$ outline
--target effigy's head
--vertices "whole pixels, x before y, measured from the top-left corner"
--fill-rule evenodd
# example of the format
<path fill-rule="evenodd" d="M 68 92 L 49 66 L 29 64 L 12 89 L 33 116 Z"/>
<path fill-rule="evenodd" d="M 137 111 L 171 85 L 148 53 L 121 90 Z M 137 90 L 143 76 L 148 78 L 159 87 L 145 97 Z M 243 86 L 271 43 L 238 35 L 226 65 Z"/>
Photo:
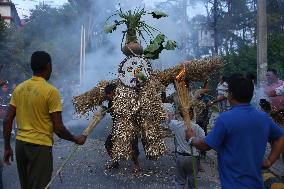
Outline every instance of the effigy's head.
<path fill-rule="evenodd" d="M 118 71 L 118 77 L 121 82 L 126 86 L 131 88 L 135 88 L 143 86 L 147 81 L 150 77 L 152 72 L 152 67 L 149 61 L 140 56 L 130 56 L 126 58 L 119 64 Z"/>

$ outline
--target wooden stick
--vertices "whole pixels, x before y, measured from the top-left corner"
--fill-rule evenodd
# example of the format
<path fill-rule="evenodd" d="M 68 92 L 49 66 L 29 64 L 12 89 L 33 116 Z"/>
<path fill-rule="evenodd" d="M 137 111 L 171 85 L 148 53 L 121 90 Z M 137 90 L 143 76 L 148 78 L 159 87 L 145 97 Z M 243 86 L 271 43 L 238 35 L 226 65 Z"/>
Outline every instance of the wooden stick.
<path fill-rule="evenodd" d="M 90 123 L 89 123 L 87 128 L 84 130 L 83 135 L 88 136 L 92 133 L 93 130 L 98 124 L 105 114 L 106 114 L 107 110 L 103 111 L 96 112 L 93 118 Z M 78 149 L 79 145 L 75 144 L 72 151 L 67 158 L 61 165 L 55 174 L 51 179 L 50 181 L 45 188 L 46 189 L 48 189 L 56 177 L 56 176 L 60 174 L 66 165 L 72 158 L 75 154 Z"/>
<path fill-rule="evenodd" d="M 105 111 L 98 111 L 100 112 L 96 112 L 93 118 L 90 123 L 89 123 L 87 128 L 84 130 L 83 135 L 88 136 L 92 133 L 93 130 L 97 125 L 105 114 L 107 112 Z"/>

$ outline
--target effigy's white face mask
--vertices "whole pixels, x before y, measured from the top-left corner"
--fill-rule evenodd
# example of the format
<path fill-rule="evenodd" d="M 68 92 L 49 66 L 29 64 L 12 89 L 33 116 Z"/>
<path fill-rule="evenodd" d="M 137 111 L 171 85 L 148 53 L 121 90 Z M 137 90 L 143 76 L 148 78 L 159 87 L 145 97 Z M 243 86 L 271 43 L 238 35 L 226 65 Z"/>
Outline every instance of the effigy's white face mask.
<path fill-rule="evenodd" d="M 152 71 L 152 67 L 149 61 L 141 57 L 135 56 L 130 56 L 125 59 L 120 63 L 118 71 L 119 75 L 118 76 L 120 80 L 121 80 L 123 84 L 131 88 L 136 87 L 137 83 L 137 82 L 141 82 L 137 76 L 138 72 L 139 73 L 143 75 L 148 79 Z"/>

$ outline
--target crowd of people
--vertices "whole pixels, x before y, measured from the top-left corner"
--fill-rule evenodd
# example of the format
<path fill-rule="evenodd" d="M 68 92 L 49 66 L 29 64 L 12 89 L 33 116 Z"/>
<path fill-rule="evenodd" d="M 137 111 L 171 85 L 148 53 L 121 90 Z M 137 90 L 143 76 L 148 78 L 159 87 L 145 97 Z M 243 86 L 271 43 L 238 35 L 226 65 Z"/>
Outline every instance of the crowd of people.
<path fill-rule="evenodd" d="M 203 87 L 194 94 L 194 99 L 202 104 L 203 110 L 197 105 L 190 108 L 189 112 L 192 122 L 192 129 L 186 129 L 184 125 L 181 103 L 176 92 L 169 96 L 162 94 L 162 102 L 167 103 L 172 103 L 174 109 L 167 112 L 166 122 L 175 136 L 176 174 L 176 188 L 194 188 L 194 174 L 202 170 L 199 159 L 201 155 L 205 156 L 207 151 L 212 149 L 216 151 L 218 156 L 218 167 L 222 188 L 227 189 L 264 189 L 264 183 L 262 178 L 261 169 L 267 169 L 278 159 L 284 147 L 284 130 L 274 122 L 268 114 L 250 104 L 254 96 L 255 78 L 251 75 L 246 77 L 239 74 L 235 74 L 227 78 L 222 76 L 216 90 L 216 99 L 211 99 L 207 94 L 209 90 L 208 82 L 204 83 Z M 13 121 L 16 116 L 17 130 L 15 151 L 18 172 L 20 183 L 22 189 L 44 189 L 51 179 L 53 168 L 52 148 L 53 144 L 53 133 L 61 138 L 83 146 L 87 137 L 82 134 L 78 136 L 72 135 L 64 125 L 61 114 L 63 109 L 59 90 L 47 82 L 52 74 L 52 60 L 48 53 L 41 51 L 32 53 L 31 60 L 32 78 L 25 81 L 15 88 L 9 101 L 9 106 L 3 123 L 4 147 L 4 163 L 9 165 L 13 159 L 13 149 L 10 143 Z M 276 70 L 268 70 L 267 74 L 268 84 L 264 90 L 272 107 L 283 112 L 284 104 L 284 83 L 277 78 Z M 111 109 L 116 86 L 112 84 L 105 87 L 105 95 L 109 106 L 103 108 L 110 113 L 114 122 L 117 116 Z M 132 158 L 135 171 L 140 171 L 138 142 L 139 134 L 132 142 L 133 153 Z M 220 113 L 211 131 L 207 132 L 210 116 L 209 108 L 217 103 Z M 105 144 L 107 153 L 112 157 L 112 133 L 110 132 Z M 119 161 L 113 161 L 106 169 L 119 168 Z M 271 143 L 271 153 L 265 158 L 266 144 Z"/>

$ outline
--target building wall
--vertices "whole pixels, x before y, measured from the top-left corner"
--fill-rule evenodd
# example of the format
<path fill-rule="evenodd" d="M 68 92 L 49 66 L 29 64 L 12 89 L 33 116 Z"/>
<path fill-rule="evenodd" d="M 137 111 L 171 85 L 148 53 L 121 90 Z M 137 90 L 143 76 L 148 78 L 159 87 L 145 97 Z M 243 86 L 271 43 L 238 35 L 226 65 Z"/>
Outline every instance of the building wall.
<path fill-rule="evenodd" d="M 1 5 L 1 2 L 0 4 L 0 12 L 2 19 L 3 17 L 5 21 L 9 24 L 10 24 L 11 16 L 11 9 L 10 5 Z"/>
<path fill-rule="evenodd" d="M 0 13 L 2 18 L 10 25 L 12 23 L 16 26 L 18 27 L 21 26 L 20 18 L 19 17 L 16 9 L 14 4 L 11 1 L 7 0 L 0 0 Z"/>

